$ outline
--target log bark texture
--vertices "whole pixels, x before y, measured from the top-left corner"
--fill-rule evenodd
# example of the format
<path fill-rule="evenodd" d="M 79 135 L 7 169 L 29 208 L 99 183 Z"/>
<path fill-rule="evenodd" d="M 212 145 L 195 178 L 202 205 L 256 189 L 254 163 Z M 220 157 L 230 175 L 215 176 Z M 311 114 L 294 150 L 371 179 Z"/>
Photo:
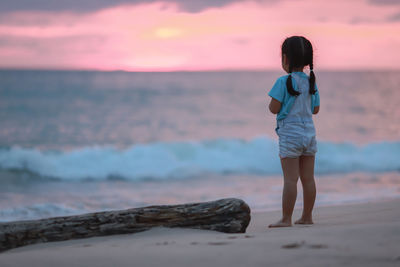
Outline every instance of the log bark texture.
<path fill-rule="evenodd" d="M 31 220 L 0 223 L 0 251 L 31 244 L 44 242 L 57 241 L 115 234 L 134 233 L 144 231 L 156 226 L 173 227 L 180 227 L 212 230 L 229 233 L 245 233 L 247 227 L 250 221 L 250 208 L 243 200 L 234 198 L 227 198 L 214 201 L 195 203 L 191 203 L 176 205 L 167 205 L 151 206 L 122 210 L 98 212 L 72 216 L 67 216 L 47 218 L 38 220 Z"/>

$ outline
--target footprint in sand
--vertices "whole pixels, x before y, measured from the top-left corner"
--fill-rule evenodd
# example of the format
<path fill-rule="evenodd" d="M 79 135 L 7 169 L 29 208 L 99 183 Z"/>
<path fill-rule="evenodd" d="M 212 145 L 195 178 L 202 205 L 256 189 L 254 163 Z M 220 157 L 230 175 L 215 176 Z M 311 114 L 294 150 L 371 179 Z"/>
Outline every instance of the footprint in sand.
<path fill-rule="evenodd" d="M 166 245 L 175 243 L 175 241 L 167 242 L 169 241 L 166 241 L 162 242 L 157 242 L 156 245 Z"/>
<path fill-rule="evenodd" d="M 230 242 L 226 242 L 222 241 L 223 242 L 209 242 L 206 244 L 213 245 L 225 245 L 230 244 Z"/>
<path fill-rule="evenodd" d="M 242 236 L 229 236 L 226 238 L 231 239 L 236 239 Z M 252 238 L 255 236 L 251 235 L 245 235 L 244 238 Z"/>
<path fill-rule="evenodd" d="M 400 256 L 397 256 L 396 258 L 395 256 L 393 260 L 396 261 L 400 261 Z"/>
<path fill-rule="evenodd" d="M 219 241 L 215 242 L 209 242 L 206 244 L 211 245 L 224 245 L 231 244 L 231 242 L 222 241 Z M 242 238 L 242 236 L 229 236 L 225 238 L 229 239 L 235 239 Z M 244 238 L 252 238 L 255 236 L 253 235 L 245 235 Z M 200 244 L 198 243 L 200 242 L 196 242 L 194 241 L 189 244 L 194 245 Z"/>
<path fill-rule="evenodd" d="M 283 245 L 282 244 L 282 248 L 289 249 L 295 248 L 299 248 L 303 246 L 307 246 L 308 248 L 315 249 L 319 249 L 328 248 L 328 246 L 324 244 L 312 244 L 306 245 L 304 240 L 300 242 L 296 242 Z"/>
<path fill-rule="evenodd" d="M 295 248 L 299 248 L 305 244 L 305 242 L 303 241 L 301 242 L 296 242 L 283 245 L 282 246 L 281 248 L 290 249 Z"/>
<path fill-rule="evenodd" d="M 315 249 L 319 249 L 328 248 L 328 246 L 324 244 L 312 244 L 307 246 L 310 248 Z"/>
<path fill-rule="evenodd" d="M 226 245 L 232 243 L 230 242 L 220 241 L 222 242 L 209 242 L 206 244 L 211 245 Z M 194 242 L 189 243 L 192 245 L 197 245 L 201 243 L 197 242 L 194 241 Z"/>

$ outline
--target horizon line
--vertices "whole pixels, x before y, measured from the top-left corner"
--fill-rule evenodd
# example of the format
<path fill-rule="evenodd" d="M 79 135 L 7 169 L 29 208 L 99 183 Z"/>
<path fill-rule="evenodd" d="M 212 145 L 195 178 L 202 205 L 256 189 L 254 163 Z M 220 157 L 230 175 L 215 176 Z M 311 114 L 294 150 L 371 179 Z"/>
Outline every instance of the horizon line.
<path fill-rule="evenodd" d="M 111 72 L 142 73 L 162 73 L 185 72 L 279 72 L 283 71 L 282 69 L 268 68 L 231 68 L 209 69 L 169 69 L 161 70 L 163 69 L 153 70 L 149 69 L 149 70 L 140 69 L 136 70 L 116 69 L 107 69 L 73 68 L 42 68 L 8 67 L 0 67 L 0 71 L 35 71 L 74 72 Z M 344 72 L 348 71 L 353 72 L 366 72 L 370 71 L 377 72 L 383 72 L 392 71 L 396 72 L 400 71 L 400 68 L 392 68 L 386 67 L 384 68 L 323 68 L 316 70 L 315 68 L 313 72 Z"/>

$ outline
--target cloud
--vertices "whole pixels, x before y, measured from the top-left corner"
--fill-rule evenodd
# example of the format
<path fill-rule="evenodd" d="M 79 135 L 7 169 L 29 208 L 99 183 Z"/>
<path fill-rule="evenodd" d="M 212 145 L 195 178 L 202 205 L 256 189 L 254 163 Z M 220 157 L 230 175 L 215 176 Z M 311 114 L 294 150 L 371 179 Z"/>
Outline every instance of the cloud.
<path fill-rule="evenodd" d="M 391 22 L 396 22 L 400 21 L 400 11 L 399 13 L 392 15 L 386 18 L 386 21 Z"/>
<path fill-rule="evenodd" d="M 368 2 L 375 5 L 396 5 L 400 4 L 400 1 L 398 0 L 369 0 Z"/>
<path fill-rule="evenodd" d="M 38 14 L 34 13 L 32 14 L 16 13 L 18 14 L 12 13 L 0 13 L 0 25 L 26 26 L 30 26 L 34 25 L 41 26 L 46 26 L 50 24 L 54 24 L 58 22 L 67 23 L 71 23 L 70 21 L 66 20 L 66 16 L 63 16 L 61 20 L 60 15 L 56 21 L 52 16 L 46 15 L 48 16 L 44 16 L 40 13 Z"/>
<path fill-rule="evenodd" d="M 110 7 L 126 4 L 133 4 L 131 5 L 159 2 L 165 2 L 177 4 L 180 10 L 192 13 L 196 13 L 208 8 L 218 7 L 222 7 L 229 4 L 237 2 L 243 2 L 247 0 L 161 0 L 163 1 L 157 0 L 38 0 L 34 1 L 30 0 L 14 0 L 10 1 L 0 1 L 0 12 L 31 11 L 61 11 L 84 12 L 88 12 Z M 256 2 L 275 2 L 280 0 L 252 0 Z"/>
<path fill-rule="evenodd" d="M 391 6 L 400 5 L 400 0 L 368 0 L 368 3 L 378 6 Z M 400 12 L 393 14 L 385 17 L 380 21 L 384 22 L 399 22 L 400 20 Z M 362 21 L 358 19 L 360 18 L 354 18 L 352 22 L 355 24 L 362 22 L 368 22 L 366 21 Z M 387 7 L 390 8 L 395 8 L 396 10 L 396 7 Z"/>
<path fill-rule="evenodd" d="M 239 45 L 246 45 L 250 43 L 251 42 L 250 38 L 236 38 L 232 39 L 232 42 Z"/>
<path fill-rule="evenodd" d="M 61 52 L 65 53 L 66 52 L 83 52 L 87 53 L 92 52 L 93 54 L 95 48 L 107 41 L 107 39 L 105 36 L 93 35 L 82 35 L 66 36 L 47 38 L 20 37 L 18 36 L 6 36 L 2 35 L 4 36 L 0 36 L 0 49 L 10 47 L 16 47 L 20 48 L 27 49 L 39 55 L 47 54 L 47 55 L 51 54 L 60 55 Z M 71 47 L 73 47 L 75 51 L 71 51 Z"/>
<path fill-rule="evenodd" d="M 375 19 L 364 17 L 357 16 L 352 18 L 351 18 L 349 22 L 349 23 L 354 25 L 361 24 L 371 24 L 378 23 L 380 22 Z"/>

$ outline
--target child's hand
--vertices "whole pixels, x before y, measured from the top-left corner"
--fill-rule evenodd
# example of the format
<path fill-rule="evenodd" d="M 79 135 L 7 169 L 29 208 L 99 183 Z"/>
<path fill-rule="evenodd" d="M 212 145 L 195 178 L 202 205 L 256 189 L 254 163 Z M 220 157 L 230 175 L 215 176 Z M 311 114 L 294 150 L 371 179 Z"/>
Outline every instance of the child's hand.
<path fill-rule="evenodd" d="M 269 110 L 274 114 L 278 114 L 281 108 L 281 102 L 280 102 L 277 100 L 273 98 L 271 98 L 271 101 L 269 105 Z"/>

